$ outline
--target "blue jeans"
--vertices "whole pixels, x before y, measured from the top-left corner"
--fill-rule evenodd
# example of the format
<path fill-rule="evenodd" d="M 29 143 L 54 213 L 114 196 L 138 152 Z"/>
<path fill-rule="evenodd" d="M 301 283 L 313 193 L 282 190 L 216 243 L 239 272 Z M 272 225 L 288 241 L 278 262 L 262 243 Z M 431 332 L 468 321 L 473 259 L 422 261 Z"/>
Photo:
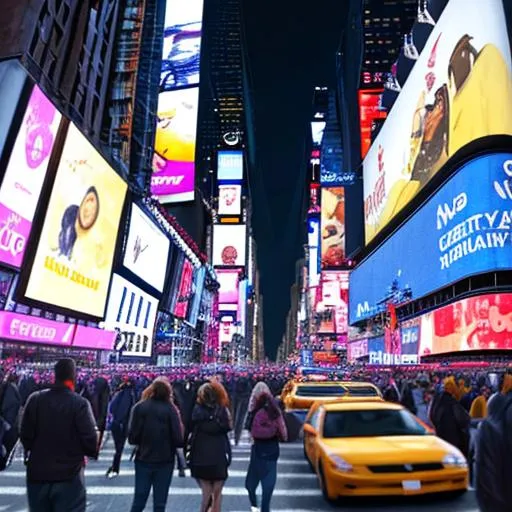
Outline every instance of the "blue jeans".
<path fill-rule="evenodd" d="M 252 507 L 258 507 L 258 502 L 256 492 L 258 486 L 261 482 L 262 490 L 261 512 L 270 512 L 270 504 L 273 492 L 276 484 L 277 476 L 277 460 L 270 460 L 260 457 L 253 444 L 251 452 L 251 456 L 247 475 L 245 485 L 249 495 L 250 503 Z"/>
<path fill-rule="evenodd" d="M 169 490 L 172 479 L 174 468 L 174 461 L 170 463 L 146 463 L 139 461 L 135 461 L 135 491 L 132 505 L 131 512 L 143 512 L 152 487 L 153 489 L 153 508 L 154 512 L 165 512 Z"/>
<path fill-rule="evenodd" d="M 71 512 L 85 512 L 86 508 L 86 491 L 83 471 L 82 471 L 69 481 L 47 483 L 27 482 L 27 491 L 28 503 L 30 512 L 52 512 L 65 510 Z"/>

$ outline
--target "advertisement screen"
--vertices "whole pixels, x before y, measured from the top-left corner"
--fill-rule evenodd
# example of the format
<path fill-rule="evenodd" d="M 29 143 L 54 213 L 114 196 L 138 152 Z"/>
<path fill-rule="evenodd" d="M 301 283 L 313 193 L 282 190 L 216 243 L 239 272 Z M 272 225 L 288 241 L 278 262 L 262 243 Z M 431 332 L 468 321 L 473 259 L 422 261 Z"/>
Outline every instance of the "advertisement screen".
<path fill-rule="evenodd" d="M 236 270 L 223 270 L 220 269 L 216 270 L 217 280 L 220 286 L 219 293 L 219 302 L 223 304 L 237 304 L 239 297 L 239 281 L 240 271 Z"/>
<path fill-rule="evenodd" d="M 322 286 L 318 289 L 321 290 L 321 297 L 316 303 L 317 321 L 320 321 L 318 326 L 317 333 L 328 334 L 346 334 L 348 331 L 348 296 L 349 276 L 348 272 L 324 271 L 321 275 Z"/>
<path fill-rule="evenodd" d="M 193 279 L 194 269 L 192 264 L 189 259 L 185 258 L 181 275 L 176 304 L 174 310 L 174 315 L 179 318 L 186 318 L 188 306 L 191 299 L 191 295 Z"/>
<path fill-rule="evenodd" d="M 219 335 L 219 339 L 220 343 L 230 343 L 234 334 L 236 334 L 236 329 L 234 317 L 230 315 L 222 315 L 220 320 Z"/>
<path fill-rule="evenodd" d="M 313 144 L 317 146 L 320 146 L 322 142 L 324 131 L 326 126 L 326 122 L 324 121 L 316 121 L 311 123 L 311 127 Z"/>
<path fill-rule="evenodd" d="M 359 104 L 360 126 L 361 150 L 361 156 L 364 159 L 371 145 L 372 139 L 372 126 L 375 120 L 379 119 L 384 120 L 387 116 L 387 112 L 379 108 L 380 104 L 380 99 L 383 89 L 373 89 L 369 90 L 360 90 L 358 93 Z"/>
<path fill-rule="evenodd" d="M 195 159 L 199 87 L 161 92 L 158 101 L 158 119 L 155 140 L 155 151 L 153 163 L 153 175 L 151 181 L 151 193 L 158 198 L 161 203 L 170 203 L 194 200 L 195 174 Z"/>
<path fill-rule="evenodd" d="M 241 215 L 241 190 L 242 190 L 240 185 L 233 185 L 219 185 L 219 200 L 218 215 Z"/>
<path fill-rule="evenodd" d="M 245 279 L 240 282 L 239 288 L 238 309 L 238 319 L 240 323 L 240 329 L 242 334 L 246 333 L 245 332 L 247 317 L 247 301 L 248 281 L 249 280 Z"/>
<path fill-rule="evenodd" d="M 420 324 L 412 326 L 404 327 L 403 326 L 400 328 L 401 334 L 401 353 L 411 355 L 418 355 L 420 336 Z"/>
<path fill-rule="evenodd" d="M 135 356 L 150 357 L 152 352 L 153 338 L 159 300 L 147 294 L 128 281 L 117 274 L 113 274 L 105 321 L 105 328 L 119 331 L 120 339 L 115 350 L 121 350 L 123 356 Z"/>
<path fill-rule="evenodd" d="M 203 5 L 203 0 L 168 0 L 166 6 L 160 88 L 162 92 L 185 86 L 198 85 L 200 77 L 200 57 L 202 29 Z"/>
<path fill-rule="evenodd" d="M 365 339 L 354 341 L 347 344 L 347 358 L 349 362 L 353 362 L 359 359 L 368 355 L 368 341 L 369 340 Z"/>
<path fill-rule="evenodd" d="M 246 225 L 214 225 L 213 232 L 213 266 L 244 266 L 246 261 Z"/>
<path fill-rule="evenodd" d="M 17 268 L 21 267 L 35 212 L 46 175 L 48 163 L 54 144 L 56 135 L 60 124 L 61 116 L 53 105 L 44 95 L 36 85 L 32 93 L 19 130 L 0 189 L 0 262 Z"/>
<path fill-rule="evenodd" d="M 335 188 L 323 188 L 321 199 L 321 256 L 322 268 L 336 267 L 342 265 L 345 259 L 345 192 L 343 187 Z"/>
<path fill-rule="evenodd" d="M 164 286 L 167 269 L 170 241 L 167 237 L 147 215 L 137 205 L 132 204 L 129 230 L 123 263 L 126 267 L 151 286 L 161 292 Z"/>
<path fill-rule="evenodd" d="M 232 151 L 218 151 L 217 156 L 217 179 L 220 181 L 241 181 L 243 178 L 243 166 L 244 160 L 242 151 L 230 150 Z"/>
<path fill-rule="evenodd" d="M 459 301 L 421 316 L 421 332 L 420 355 L 424 356 L 463 351 L 486 350 L 512 350 L 512 294 L 492 294 L 473 297 Z"/>
<path fill-rule="evenodd" d="M 491 135 L 512 134 L 512 88 L 510 48 L 502 2 L 469 2 L 465 0 L 450 0 L 432 31 L 427 42 L 374 143 L 370 149 L 363 164 L 366 242 L 370 241 L 416 194 L 458 150 L 477 139 Z"/>
<path fill-rule="evenodd" d="M 127 186 L 124 182 L 79 131 L 75 126 L 71 124 L 64 146 L 29 279 L 26 292 L 28 298 L 97 317 L 103 317 L 108 290 L 117 237 Z"/>
<path fill-rule="evenodd" d="M 206 269 L 203 265 L 199 269 L 195 269 L 193 288 L 194 298 L 191 306 L 189 309 L 189 322 L 194 328 L 196 327 L 199 314 L 199 311 L 202 299 L 206 274 Z"/>
<path fill-rule="evenodd" d="M 350 324 L 368 318 L 386 309 L 388 303 L 398 304 L 423 297 L 467 277 L 485 272 L 512 269 L 511 246 L 512 222 L 511 218 L 512 196 L 510 181 L 512 174 L 512 153 L 481 156 L 466 164 L 441 187 L 407 222 L 351 273 L 350 282 Z"/>

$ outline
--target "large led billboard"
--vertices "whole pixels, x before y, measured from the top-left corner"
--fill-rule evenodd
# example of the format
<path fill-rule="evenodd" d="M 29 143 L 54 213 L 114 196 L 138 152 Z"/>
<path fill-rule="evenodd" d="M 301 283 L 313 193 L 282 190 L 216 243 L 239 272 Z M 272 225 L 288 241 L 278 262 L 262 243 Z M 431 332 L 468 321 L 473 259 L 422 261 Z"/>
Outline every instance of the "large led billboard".
<path fill-rule="evenodd" d="M 313 144 L 316 146 L 321 146 L 324 133 L 326 125 L 326 121 L 313 121 L 315 122 L 311 122 L 311 127 Z"/>
<path fill-rule="evenodd" d="M 367 90 L 360 90 L 358 93 L 360 125 L 361 153 L 362 158 L 364 159 L 371 145 L 372 137 L 372 128 L 374 121 L 379 119 L 384 120 L 387 116 L 387 112 L 380 108 L 380 99 L 383 89 L 371 89 Z"/>
<path fill-rule="evenodd" d="M 220 181 L 242 181 L 243 177 L 244 161 L 244 156 L 243 151 L 235 150 L 222 150 L 217 152 L 217 179 Z"/>
<path fill-rule="evenodd" d="M 363 162 L 366 243 L 370 241 L 415 196 L 458 150 L 475 140 L 491 135 L 512 134 L 512 89 L 510 49 L 505 16 L 501 1 L 471 2 L 464 0 L 450 0 L 434 28 L 419 58 L 416 62 L 384 125 Z"/>
<path fill-rule="evenodd" d="M 338 187 L 334 188 L 322 188 L 321 201 L 321 256 L 322 268 L 337 267 L 342 266 L 345 259 L 345 191 L 343 187 Z"/>
<path fill-rule="evenodd" d="M 0 261 L 16 268 L 21 267 L 33 220 L 40 196 L 61 118 L 60 114 L 39 88 L 35 86 L 30 97 L 23 119 L 14 144 L 0 190 Z"/>
<path fill-rule="evenodd" d="M 333 334 L 346 334 L 348 331 L 348 303 L 349 273 L 346 271 L 323 271 L 321 277 L 321 296 L 315 307 L 316 308 L 317 316 L 320 321 L 319 325 L 317 329 L 317 333 Z"/>
<path fill-rule="evenodd" d="M 246 260 L 246 248 L 247 244 L 246 235 L 246 225 L 214 225 L 213 232 L 213 266 L 245 266 Z"/>
<path fill-rule="evenodd" d="M 239 299 L 239 286 L 240 270 L 227 270 L 217 269 L 216 272 L 217 276 L 217 280 L 220 286 L 219 291 L 219 304 L 237 304 Z"/>
<path fill-rule="evenodd" d="M 241 185 L 229 184 L 219 185 L 219 198 L 218 215 L 234 215 L 236 216 L 241 214 L 241 198 L 242 190 Z"/>
<path fill-rule="evenodd" d="M 75 126 L 70 125 L 58 168 L 25 294 L 27 298 L 97 317 L 103 317 L 109 284 L 120 219 L 127 189 L 127 185 L 79 131 Z"/>
<path fill-rule="evenodd" d="M 317 216 L 308 218 L 308 247 L 309 251 L 308 264 L 309 288 L 318 286 L 320 280 L 319 255 L 320 231 L 320 222 Z"/>
<path fill-rule="evenodd" d="M 465 278 L 485 272 L 512 269 L 511 246 L 512 222 L 511 218 L 512 196 L 510 181 L 512 174 L 512 153 L 501 153 L 478 157 L 460 168 L 410 219 L 352 272 L 350 279 L 350 324 L 368 318 L 386 309 L 386 302 L 401 303 L 407 300 L 420 298 Z"/>

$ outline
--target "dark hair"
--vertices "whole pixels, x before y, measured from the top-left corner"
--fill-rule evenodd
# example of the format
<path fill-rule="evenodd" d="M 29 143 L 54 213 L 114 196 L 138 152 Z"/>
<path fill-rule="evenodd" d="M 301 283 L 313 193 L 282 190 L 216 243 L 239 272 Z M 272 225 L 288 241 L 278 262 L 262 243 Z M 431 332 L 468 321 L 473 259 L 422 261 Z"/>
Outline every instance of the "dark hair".
<path fill-rule="evenodd" d="M 66 381 L 71 381 L 75 382 L 76 378 L 76 369 L 75 360 L 68 358 L 63 358 L 58 361 L 55 365 L 54 370 L 55 378 L 56 382 L 62 383 Z"/>

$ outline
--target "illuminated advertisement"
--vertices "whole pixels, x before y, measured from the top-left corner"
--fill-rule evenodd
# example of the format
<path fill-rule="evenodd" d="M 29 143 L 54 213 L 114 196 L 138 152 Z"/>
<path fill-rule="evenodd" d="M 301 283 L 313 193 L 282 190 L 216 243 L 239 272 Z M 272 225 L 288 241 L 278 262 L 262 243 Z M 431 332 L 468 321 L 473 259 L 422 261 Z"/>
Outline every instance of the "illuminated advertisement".
<path fill-rule="evenodd" d="M 309 287 L 314 287 L 319 285 L 320 279 L 319 256 L 320 226 L 320 220 L 316 217 L 310 217 L 308 220 L 308 242 L 309 250 L 308 265 Z"/>
<path fill-rule="evenodd" d="M 105 328 L 119 331 L 120 337 L 115 349 L 122 352 L 123 356 L 135 356 L 150 357 L 152 352 L 153 338 L 159 300 L 147 294 L 128 281 L 117 274 L 113 274 L 105 321 Z"/>
<path fill-rule="evenodd" d="M 363 339 L 361 340 L 354 341 L 347 344 L 347 360 L 350 362 L 358 361 L 357 360 L 368 355 L 368 339 Z"/>
<path fill-rule="evenodd" d="M 310 201 L 308 211 L 308 213 L 320 213 L 320 188 L 318 184 L 310 184 Z"/>
<path fill-rule="evenodd" d="M 234 316 L 230 315 L 223 314 L 220 319 L 219 336 L 219 340 L 221 344 L 226 343 L 231 343 L 233 335 L 236 334 L 236 329 Z"/>
<path fill-rule="evenodd" d="M 180 278 L 180 284 L 178 290 L 178 294 L 173 313 L 177 317 L 182 319 L 186 318 L 189 303 L 192 298 L 191 295 L 193 280 L 194 269 L 191 261 L 187 258 L 185 258 Z"/>
<path fill-rule="evenodd" d="M 200 77 L 200 57 L 202 29 L 203 5 L 203 0 L 168 0 L 166 7 L 160 88 L 162 92 L 185 86 L 198 85 Z"/>
<path fill-rule="evenodd" d="M 224 304 L 237 304 L 239 299 L 239 284 L 240 270 L 223 270 L 219 269 L 216 270 L 217 280 L 220 286 L 219 291 L 219 303 Z"/>
<path fill-rule="evenodd" d="M 419 344 L 421 331 L 420 330 L 420 324 L 416 325 L 406 327 L 401 326 L 400 330 L 401 334 L 401 354 L 417 355 L 419 350 Z"/>
<path fill-rule="evenodd" d="M 512 174 L 512 153 L 505 153 L 481 156 L 464 165 L 387 240 L 350 273 L 350 324 L 354 323 L 386 310 L 387 303 L 398 304 L 423 297 L 462 279 L 485 272 L 512 269 L 512 260 L 510 251 L 512 223 L 510 212 L 512 207 L 512 191 L 510 185 Z"/>
<path fill-rule="evenodd" d="M 218 151 L 217 156 L 217 179 L 220 181 L 241 181 L 243 177 L 244 162 L 243 151 L 233 150 L 227 151 Z"/>
<path fill-rule="evenodd" d="M 195 275 L 193 285 L 193 290 L 194 296 L 192 304 L 189 310 L 189 314 L 188 316 L 189 322 L 194 328 L 196 327 L 199 314 L 200 307 L 202 300 L 205 281 L 206 273 L 206 268 L 203 266 L 195 270 Z"/>
<path fill-rule="evenodd" d="M 380 109 L 380 99 L 383 89 L 373 89 L 371 90 L 361 90 L 358 92 L 360 124 L 361 152 L 362 159 L 364 159 L 371 145 L 372 137 L 372 126 L 375 119 L 385 119 L 387 116 L 387 111 Z"/>
<path fill-rule="evenodd" d="M 393 331 L 387 330 L 385 336 L 371 339 L 368 342 L 368 360 L 369 364 L 390 366 L 397 365 L 411 365 L 418 364 L 419 359 L 417 354 L 400 354 L 400 331 L 398 330 Z"/>
<path fill-rule="evenodd" d="M 491 294 L 473 297 L 459 301 L 421 316 L 421 330 L 420 355 L 425 357 L 429 355 L 465 351 L 484 350 L 512 350 L 512 294 L 506 293 L 504 294 Z"/>
<path fill-rule="evenodd" d="M 241 333 L 245 333 L 246 324 L 247 318 L 247 298 L 248 282 L 246 278 L 240 282 L 239 287 L 238 310 L 238 320 L 240 323 L 240 329 Z"/>
<path fill-rule="evenodd" d="M 345 259 L 345 192 L 342 186 L 337 188 L 323 188 L 321 200 L 321 256 L 322 268 L 334 267 L 341 266 Z"/>
<path fill-rule="evenodd" d="M 315 305 L 317 324 L 317 333 L 326 334 L 345 334 L 348 330 L 348 298 L 349 276 L 348 272 L 323 271 L 321 275 L 321 286 L 318 290 L 321 294 Z"/>
<path fill-rule="evenodd" d="M 28 298 L 97 317 L 103 317 L 108 290 L 117 237 L 127 186 L 75 126 L 71 124 L 67 137 L 51 194 L 47 211 L 25 294 Z"/>
<path fill-rule="evenodd" d="M 153 174 L 151 180 L 151 193 L 158 198 L 161 203 L 170 203 L 194 200 L 195 174 L 195 159 L 199 88 L 193 88 L 162 92 L 159 94 L 158 107 L 158 119 L 155 138 L 155 150 L 153 162 Z"/>
<path fill-rule="evenodd" d="M 213 266 L 244 266 L 246 261 L 246 225 L 214 225 L 213 232 Z"/>
<path fill-rule="evenodd" d="M 240 215 L 241 211 L 241 185 L 235 185 L 230 184 L 228 185 L 219 185 L 219 200 L 218 215 Z"/>
<path fill-rule="evenodd" d="M 450 0 L 434 28 L 419 58 L 416 62 L 383 127 L 369 151 L 363 164 L 366 242 L 368 242 L 395 216 L 459 149 L 477 139 L 492 135 L 512 134 L 512 90 L 510 50 L 505 16 L 501 2 L 468 2 L 464 0 Z"/>
<path fill-rule="evenodd" d="M 36 85 L 32 93 L 19 130 L 0 189 L 0 262 L 17 268 L 21 267 L 35 212 L 46 175 L 48 163 L 54 144 L 56 135 L 60 124 L 61 116 L 53 105 L 44 95 Z"/>
<path fill-rule="evenodd" d="M 316 122 L 311 122 L 311 127 L 313 144 L 317 146 L 320 146 L 322 142 L 324 131 L 326 126 L 326 122 L 324 121 L 314 121 Z"/>
<path fill-rule="evenodd" d="M 170 241 L 167 237 L 147 215 L 137 205 L 132 204 L 129 230 L 123 263 L 126 267 L 151 286 L 161 292 L 164 286 L 167 269 Z"/>

